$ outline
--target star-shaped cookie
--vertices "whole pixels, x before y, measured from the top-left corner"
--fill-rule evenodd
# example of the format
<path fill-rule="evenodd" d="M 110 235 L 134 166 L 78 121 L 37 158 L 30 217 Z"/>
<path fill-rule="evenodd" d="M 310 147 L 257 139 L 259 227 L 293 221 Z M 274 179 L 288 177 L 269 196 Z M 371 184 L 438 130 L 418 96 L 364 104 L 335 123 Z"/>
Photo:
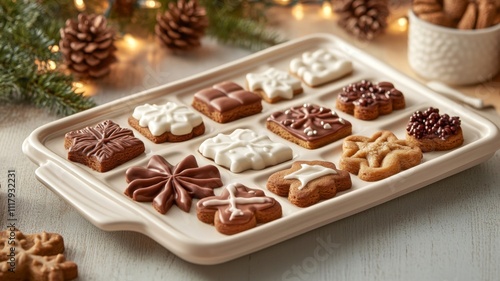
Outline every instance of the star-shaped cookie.
<path fill-rule="evenodd" d="M 391 131 L 379 131 L 370 137 L 360 136 L 349 136 L 343 140 L 343 150 L 339 165 L 340 168 L 353 174 L 357 174 L 360 179 L 367 181 L 375 181 L 383 179 L 398 173 L 403 170 L 410 168 L 419 164 L 422 158 L 422 150 L 417 146 L 412 144 L 405 140 L 400 140 Z"/>

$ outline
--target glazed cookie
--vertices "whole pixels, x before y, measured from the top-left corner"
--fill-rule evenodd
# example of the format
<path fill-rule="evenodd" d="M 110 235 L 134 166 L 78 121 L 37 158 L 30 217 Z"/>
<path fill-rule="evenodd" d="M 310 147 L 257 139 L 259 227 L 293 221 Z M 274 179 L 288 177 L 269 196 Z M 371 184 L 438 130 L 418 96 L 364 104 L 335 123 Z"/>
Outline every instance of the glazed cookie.
<path fill-rule="evenodd" d="M 131 167 L 126 172 L 126 179 L 128 186 L 124 192 L 124 194 L 136 201 L 143 202 L 152 202 L 153 207 L 160 213 L 165 214 L 174 204 L 187 213 L 191 209 L 192 198 L 202 198 L 214 195 L 213 189 L 222 186 L 221 176 L 217 168 L 212 165 L 208 165 L 199 167 L 194 156 L 190 155 L 174 166 L 159 155 L 153 155 L 146 168 L 140 167 Z"/>
<path fill-rule="evenodd" d="M 309 149 L 315 149 L 340 139 L 352 133 L 352 126 L 350 122 L 341 118 L 334 112 L 327 108 L 312 104 L 304 104 L 304 105 L 292 107 L 284 111 L 279 111 L 272 114 L 266 121 L 266 126 L 269 130 L 287 140 L 295 143 Z"/>
<path fill-rule="evenodd" d="M 117 124 L 110 120 L 106 120 L 93 127 L 87 127 L 83 129 L 69 132 L 65 134 L 64 146 L 68 151 L 67 158 L 71 161 L 81 163 L 99 172 L 106 172 L 140 155 L 146 150 L 143 142 L 134 136 L 132 130 L 126 128 L 122 128 Z"/>
<path fill-rule="evenodd" d="M 274 198 L 266 196 L 262 190 L 249 188 L 241 184 L 237 183 L 228 185 L 219 196 L 213 196 L 201 199 L 197 204 L 197 218 L 204 223 L 213 224 L 218 232 L 228 235 L 232 235 L 255 227 L 259 224 L 266 223 L 277 219 L 282 216 L 282 209 L 280 204 Z"/>
<path fill-rule="evenodd" d="M 247 86 L 249 90 L 261 96 L 263 100 L 269 103 L 274 103 L 283 100 L 290 100 L 296 95 L 301 94 L 303 90 L 300 80 L 297 79 L 286 72 L 274 68 L 270 68 L 262 73 L 250 73 L 246 75 Z"/>
<path fill-rule="evenodd" d="M 205 158 L 213 159 L 215 163 L 224 167 L 228 168 L 231 172 L 238 173 L 251 169 L 258 170 L 290 160 L 294 156 L 291 148 L 283 144 L 274 142 L 264 135 L 260 135 L 249 129 L 237 129 L 228 135 L 220 133 L 216 136 L 205 140 L 199 147 L 199 151 Z"/>
<path fill-rule="evenodd" d="M 317 203 L 321 200 L 328 199 L 334 197 L 338 192 L 350 189 L 352 185 L 349 173 L 338 169 L 333 163 L 324 161 L 297 161 L 292 164 L 291 168 L 281 171 L 275 173 L 270 176 L 267 182 L 267 188 L 272 192 L 280 196 L 286 196 L 291 203 L 300 207 L 307 207 Z"/>
<path fill-rule="evenodd" d="M 72 280 L 78 278 L 78 269 L 77 264 L 71 261 L 67 261 L 63 253 L 65 249 L 63 237 L 60 234 L 43 232 L 34 234 L 24 234 L 18 230 L 8 229 L 0 233 L 0 272 L 0 280 L 20 281 L 29 280 L 59 281 Z M 14 269 L 10 266 L 13 265 Z"/>
<path fill-rule="evenodd" d="M 256 114 L 262 111 L 261 99 L 257 94 L 245 90 L 236 83 L 227 81 L 215 85 L 211 88 L 204 89 L 194 94 L 192 105 L 195 109 L 199 111 L 213 120 L 220 123 L 225 123 Z"/>
<path fill-rule="evenodd" d="M 131 126 L 149 139 L 155 143 L 172 142 L 178 142 L 185 141 L 197 136 L 202 135 L 205 131 L 205 127 L 201 116 L 197 113 L 185 106 L 172 102 L 168 102 L 163 105 L 147 104 L 136 107 L 132 116 L 129 117 L 128 121 Z"/>
<path fill-rule="evenodd" d="M 363 120 L 372 120 L 377 118 L 381 115 L 385 115 L 390 113 L 394 110 L 397 110 L 405 108 L 405 98 L 401 91 L 397 90 L 391 82 L 385 82 L 373 83 L 372 81 L 362 80 L 362 81 L 350 84 L 342 89 L 342 92 L 337 96 L 336 103 L 336 108 L 346 113 L 354 115 L 354 117 Z"/>
<path fill-rule="evenodd" d="M 350 136 L 344 139 L 339 167 L 341 169 L 357 175 L 361 179 L 367 181 L 377 181 L 396 174 L 403 170 L 408 169 L 419 164 L 423 156 L 421 149 L 417 146 L 405 140 L 400 140 L 391 131 L 380 131 L 370 137 L 358 136 Z"/>
<path fill-rule="evenodd" d="M 298 77 L 306 84 L 311 87 L 315 87 L 332 81 L 351 73 L 353 70 L 352 62 L 350 60 L 344 59 L 327 49 L 319 49 L 313 52 L 307 52 L 303 53 L 301 58 L 295 58 L 290 63 L 289 69 L 292 74 Z"/>
<path fill-rule="evenodd" d="M 449 150 L 457 147 L 463 144 L 464 140 L 462 131 L 460 118 L 457 116 L 451 117 L 447 114 L 439 115 L 439 109 L 431 107 L 423 112 L 417 111 L 412 114 L 406 128 L 406 138 L 409 143 L 419 146 L 423 152 Z"/>

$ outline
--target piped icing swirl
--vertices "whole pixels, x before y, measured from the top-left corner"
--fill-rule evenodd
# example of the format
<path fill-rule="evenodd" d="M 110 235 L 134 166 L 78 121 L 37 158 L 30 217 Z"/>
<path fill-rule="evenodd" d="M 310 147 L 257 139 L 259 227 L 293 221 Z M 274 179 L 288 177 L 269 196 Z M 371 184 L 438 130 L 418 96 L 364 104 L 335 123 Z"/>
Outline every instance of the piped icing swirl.
<path fill-rule="evenodd" d="M 124 192 L 128 196 L 136 201 L 143 202 L 152 202 L 153 207 L 159 212 L 163 214 L 167 212 L 175 203 L 182 211 L 189 212 L 192 202 L 192 198 L 202 198 L 214 195 L 213 189 L 222 186 L 222 182 L 220 174 L 217 168 L 212 165 L 208 165 L 199 167 L 194 156 L 190 155 L 174 166 L 159 155 L 153 155 L 146 168 L 140 167 L 131 167 L 126 172 L 126 179 L 128 186 Z"/>

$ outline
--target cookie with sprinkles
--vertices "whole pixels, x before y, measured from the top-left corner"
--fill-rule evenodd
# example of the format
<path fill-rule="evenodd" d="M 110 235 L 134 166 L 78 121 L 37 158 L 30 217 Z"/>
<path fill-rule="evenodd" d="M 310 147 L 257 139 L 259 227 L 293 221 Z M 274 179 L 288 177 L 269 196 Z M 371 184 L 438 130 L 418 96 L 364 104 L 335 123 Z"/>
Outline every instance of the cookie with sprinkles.
<path fill-rule="evenodd" d="M 287 140 L 309 149 L 315 149 L 336 141 L 351 134 L 352 132 L 352 124 L 348 121 L 340 117 L 333 110 L 313 104 L 304 104 L 299 106 L 295 106 L 283 111 L 274 112 L 266 121 L 266 127 L 274 133 Z"/>

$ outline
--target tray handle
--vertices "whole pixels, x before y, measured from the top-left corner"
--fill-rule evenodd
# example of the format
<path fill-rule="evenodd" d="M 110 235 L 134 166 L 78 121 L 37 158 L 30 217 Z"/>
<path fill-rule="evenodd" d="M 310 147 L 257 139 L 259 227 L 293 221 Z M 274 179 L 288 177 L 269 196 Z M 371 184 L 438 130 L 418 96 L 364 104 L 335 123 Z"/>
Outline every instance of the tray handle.
<path fill-rule="evenodd" d="M 35 172 L 36 178 L 51 190 L 67 201 L 71 205 L 83 216 L 92 223 L 103 230 L 110 231 L 125 230 L 140 231 L 143 227 L 144 222 L 140 220 L 139 216 L 116 202 L 102 195 L 75 176 L 60 167 L 51 161 L 48 161 L 40 166 Z"/>

